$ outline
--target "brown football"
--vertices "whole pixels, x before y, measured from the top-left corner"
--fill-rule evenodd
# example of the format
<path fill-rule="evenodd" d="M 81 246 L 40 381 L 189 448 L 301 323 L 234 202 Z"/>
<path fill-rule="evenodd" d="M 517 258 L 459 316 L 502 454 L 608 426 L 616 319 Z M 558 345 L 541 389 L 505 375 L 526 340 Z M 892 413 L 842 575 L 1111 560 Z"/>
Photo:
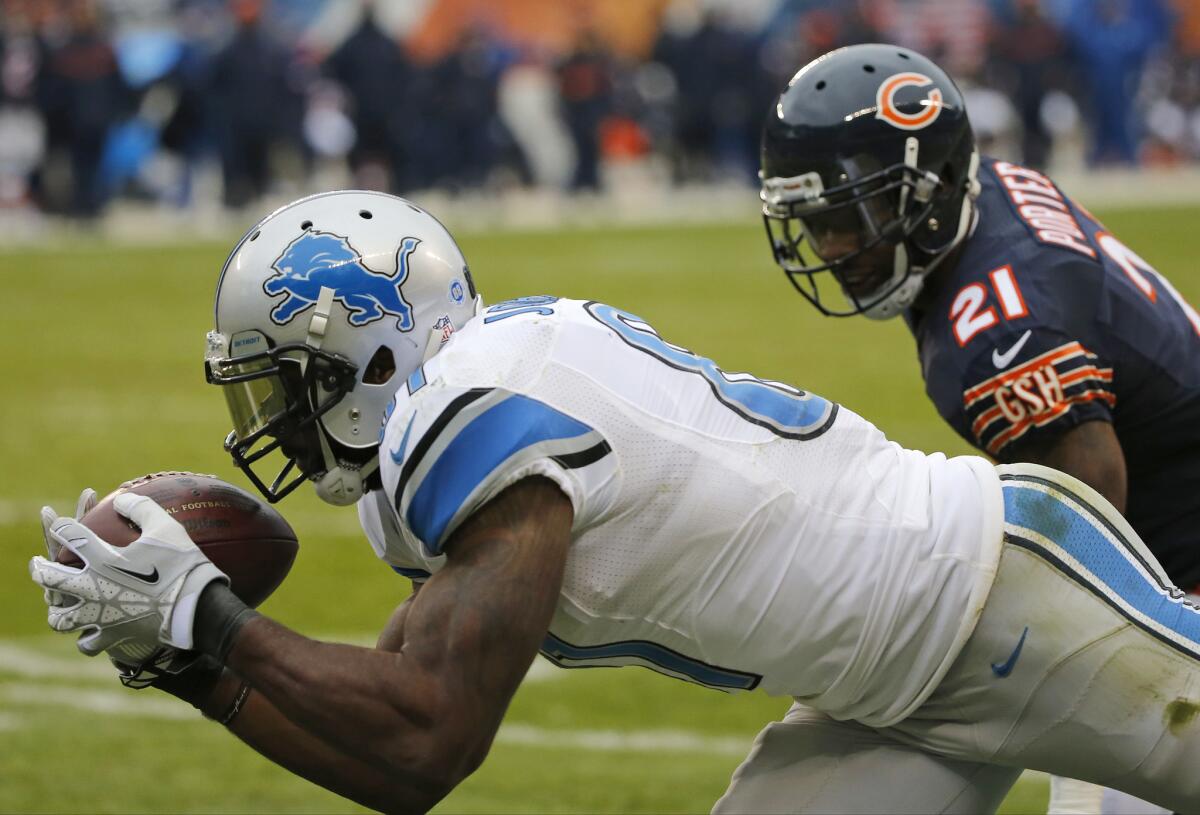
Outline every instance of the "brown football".
<path fill-rule="evenodd" d="M 249 606 L 257 606 L 273 592 L 288 574 L 298 550 L 298 540 L 288 522 L 273 508 L 248 492 L 213 476 L 182 472 L 163 472 L 143 476 L 125 483 L 103 498 L 81 521 L 104 540 L 114 546 L 126 546 L 141 535 L 139 528 L 114 510 L 113 499 L 120 492 L 129 491 L 150 497 L 182 524 L 191 538 L 216 565 L 229 576 L 232 591 Z M 78 556 L 64 548 L 58 555 L 58 563 L 78 567 L 82 565 Z"/>

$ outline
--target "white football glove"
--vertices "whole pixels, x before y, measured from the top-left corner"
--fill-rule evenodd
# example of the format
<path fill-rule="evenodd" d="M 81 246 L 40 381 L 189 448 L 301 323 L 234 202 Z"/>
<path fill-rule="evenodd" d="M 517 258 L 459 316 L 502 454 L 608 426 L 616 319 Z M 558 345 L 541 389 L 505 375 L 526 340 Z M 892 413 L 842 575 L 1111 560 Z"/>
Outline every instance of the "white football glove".
<path fill-rule="evenodd" d="M 97 504 L 97 494 L 93 488 L 85 488 L 78 497 L 74 518 L 78 521 Z M 47 527 L 43 523 L 44 541 L 48 557 L 52 561 L 56 560 L 62 546 L 51 536 Z M 44 589 L 44 600 L 48 606 L 70 605 L 74 602 L 73 598 L 67 598 L 57 591 Z"/>
<path fill-rule="evenodd" d="M 182 526 L 149 497 L 124 492 L 114 498 L 114 508 L 141 528 L 142 536 L 125 548 L 112 547 L 75 519 L 58 516 L 50 507 L 43 507 L 42 518 L 49 554 L 55 555 L 65 546 L 84 561 L 83 568 L 65 566 L 39 556 L 30 559 L 31 578 L 46 591 L 49 625 L 58 632 L 84 631 L 76 643 L 80 651 L 91 657 L 104 650 L 120 662 L 140 664 L 162 645 L 191 650 L 196 606 L 200 594 L 213 580 L 230 581 L 191 540 Z"/>

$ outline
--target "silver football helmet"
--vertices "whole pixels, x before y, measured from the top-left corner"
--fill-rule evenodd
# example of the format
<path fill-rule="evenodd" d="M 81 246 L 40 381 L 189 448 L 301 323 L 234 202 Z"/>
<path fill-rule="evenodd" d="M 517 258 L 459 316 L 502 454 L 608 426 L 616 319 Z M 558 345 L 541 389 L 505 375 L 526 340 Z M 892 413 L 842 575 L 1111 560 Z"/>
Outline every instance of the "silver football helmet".
<path fill-rule="evenodd" d="M 209 382 L 222 387 L 235 426 L 224 443 L 236 463 L 271 503 L 279 500 L 307 480 L 314 481 L 319 497 L 338 506 L 353 503 L 365 493 L 377 471 L 381 423 L 399 385 L 483 307 L 462 254 L 451 235 L 432 215 L 406 200 L 379 192 L 337 191 L 307 197 L 280 208 L 252 228 L 235 246 L 221 273 L 216 292 L 214 330 L 207 335 L 206 375 Z M 251 466 L 278 450 L 287 459 L 269 484 L 259 477 Z"/>

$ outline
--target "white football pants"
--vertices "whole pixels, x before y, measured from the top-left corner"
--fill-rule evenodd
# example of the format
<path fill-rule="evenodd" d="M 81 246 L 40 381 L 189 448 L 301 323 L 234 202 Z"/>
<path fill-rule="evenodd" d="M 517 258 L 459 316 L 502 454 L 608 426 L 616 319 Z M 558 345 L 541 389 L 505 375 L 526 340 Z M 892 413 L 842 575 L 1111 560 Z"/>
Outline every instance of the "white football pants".
<path fill-rule="evenodd" d="M 1166 579 L 1165 573 L 1116 510 L 1089 487 L 1062 473 L 1034 465 L 999 466 L 1005 503 L 1005 538 L 996 578 L 976 628 L 938 688 L 911 716 L 892 727 L 876 730 L 851 721 L 839 721 L 799 704 L 762 731 L 713 812 L 929 813 L 994 811 L 1024 767 L 1105 785 L 1179 812 L 1200 811 L 1200 610 Z"/>

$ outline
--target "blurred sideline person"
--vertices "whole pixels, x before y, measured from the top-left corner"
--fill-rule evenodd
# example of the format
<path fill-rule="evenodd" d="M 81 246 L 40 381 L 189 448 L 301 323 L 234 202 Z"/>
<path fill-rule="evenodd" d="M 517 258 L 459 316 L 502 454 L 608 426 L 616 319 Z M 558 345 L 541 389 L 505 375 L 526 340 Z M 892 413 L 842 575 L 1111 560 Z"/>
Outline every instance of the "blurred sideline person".
<path fill-rule="evenodd" d="M 245 607 L 179 524 L 149 498 L 119 495 L 115 505 L 144 531 L 129 548 L 111 548 L 75 520 L 42 510 L 50 555 L 65 545 L 87 564 L 76 570 L 37 556 L 30 564 L 56 631 L 77 631 L 83 653 L 109 652 L 129 685 L 155 685 L 190 702 L 281 766 L 370 807 L 423 812 L 483 762 L 513 694 L 538 651 L 562 667 L 638 665 L 729 693 L 754 689 L 801 699 L 783 721 L 767 725 L 716 807 L 717 811 L 992 812 L 1025 766 L 1103 781 L 1180 810 L 1199 809 L 1200 610 L 1187 603 L 1118 512 L 1086 484 L 1047 468 L 904 450 L 856 414 L 814 394 L 734 372 L 663 339 L 641 318 L 602 303 L 532 296 L 484 307 L 456 243 L 435 218 L 407 201 L 378 193 L 335 192 L 302 199 L 266 217 L 235 247 L 220 277 L 206 357 L 207 379 L 224 390 L 235 428 L 225 442 L 236 463 L 272 502 L 310 480 L 325 502 L 356 506 L 367 539 L 383 562 L 415 583 L 372 649 L 313 641 Z"/>
<path fill-rule="evenodd" d="M 1195 593 L 1200 577 L 1200 319 L 1168 281 L 1040 172 L 977 154 L 962 96 L 946 73 L 917 53 L 888 45 L 863 45 L 830 52 L 797 72 L 766 118 L 762 146 L 762 193 L 764 217 L 775 258 L 800 293 L 827 316 L 903 317 L 915 336 L 927 393 L 944 419 L 970 444 L 1002 462 L 1035 462 L 1066 472 L 1094 488 L 1128 519 L 1177 585 Z M 1101 791 L 1053 779 L 1051 811 L 1099 811 Z M 1106 811 L 1129 811 L 1127 801 L 1106 806 Z"/>
<path fill-rule="evenodd" d="M 300 97 L 288 76 L 291 57 L 287 48 L 278 42 L 263 25 L 264 0 L 229 0 L 229 6 L 237 25 L 232 39 L 213 59 L 209 79 L 209 89 L 222 168 L 224 205 L 233 208 L 247 206 L 267 193 L 271 180 L 271 155 L 279 145 L 295 138 L 300 129 L 301 111 Z"/>

